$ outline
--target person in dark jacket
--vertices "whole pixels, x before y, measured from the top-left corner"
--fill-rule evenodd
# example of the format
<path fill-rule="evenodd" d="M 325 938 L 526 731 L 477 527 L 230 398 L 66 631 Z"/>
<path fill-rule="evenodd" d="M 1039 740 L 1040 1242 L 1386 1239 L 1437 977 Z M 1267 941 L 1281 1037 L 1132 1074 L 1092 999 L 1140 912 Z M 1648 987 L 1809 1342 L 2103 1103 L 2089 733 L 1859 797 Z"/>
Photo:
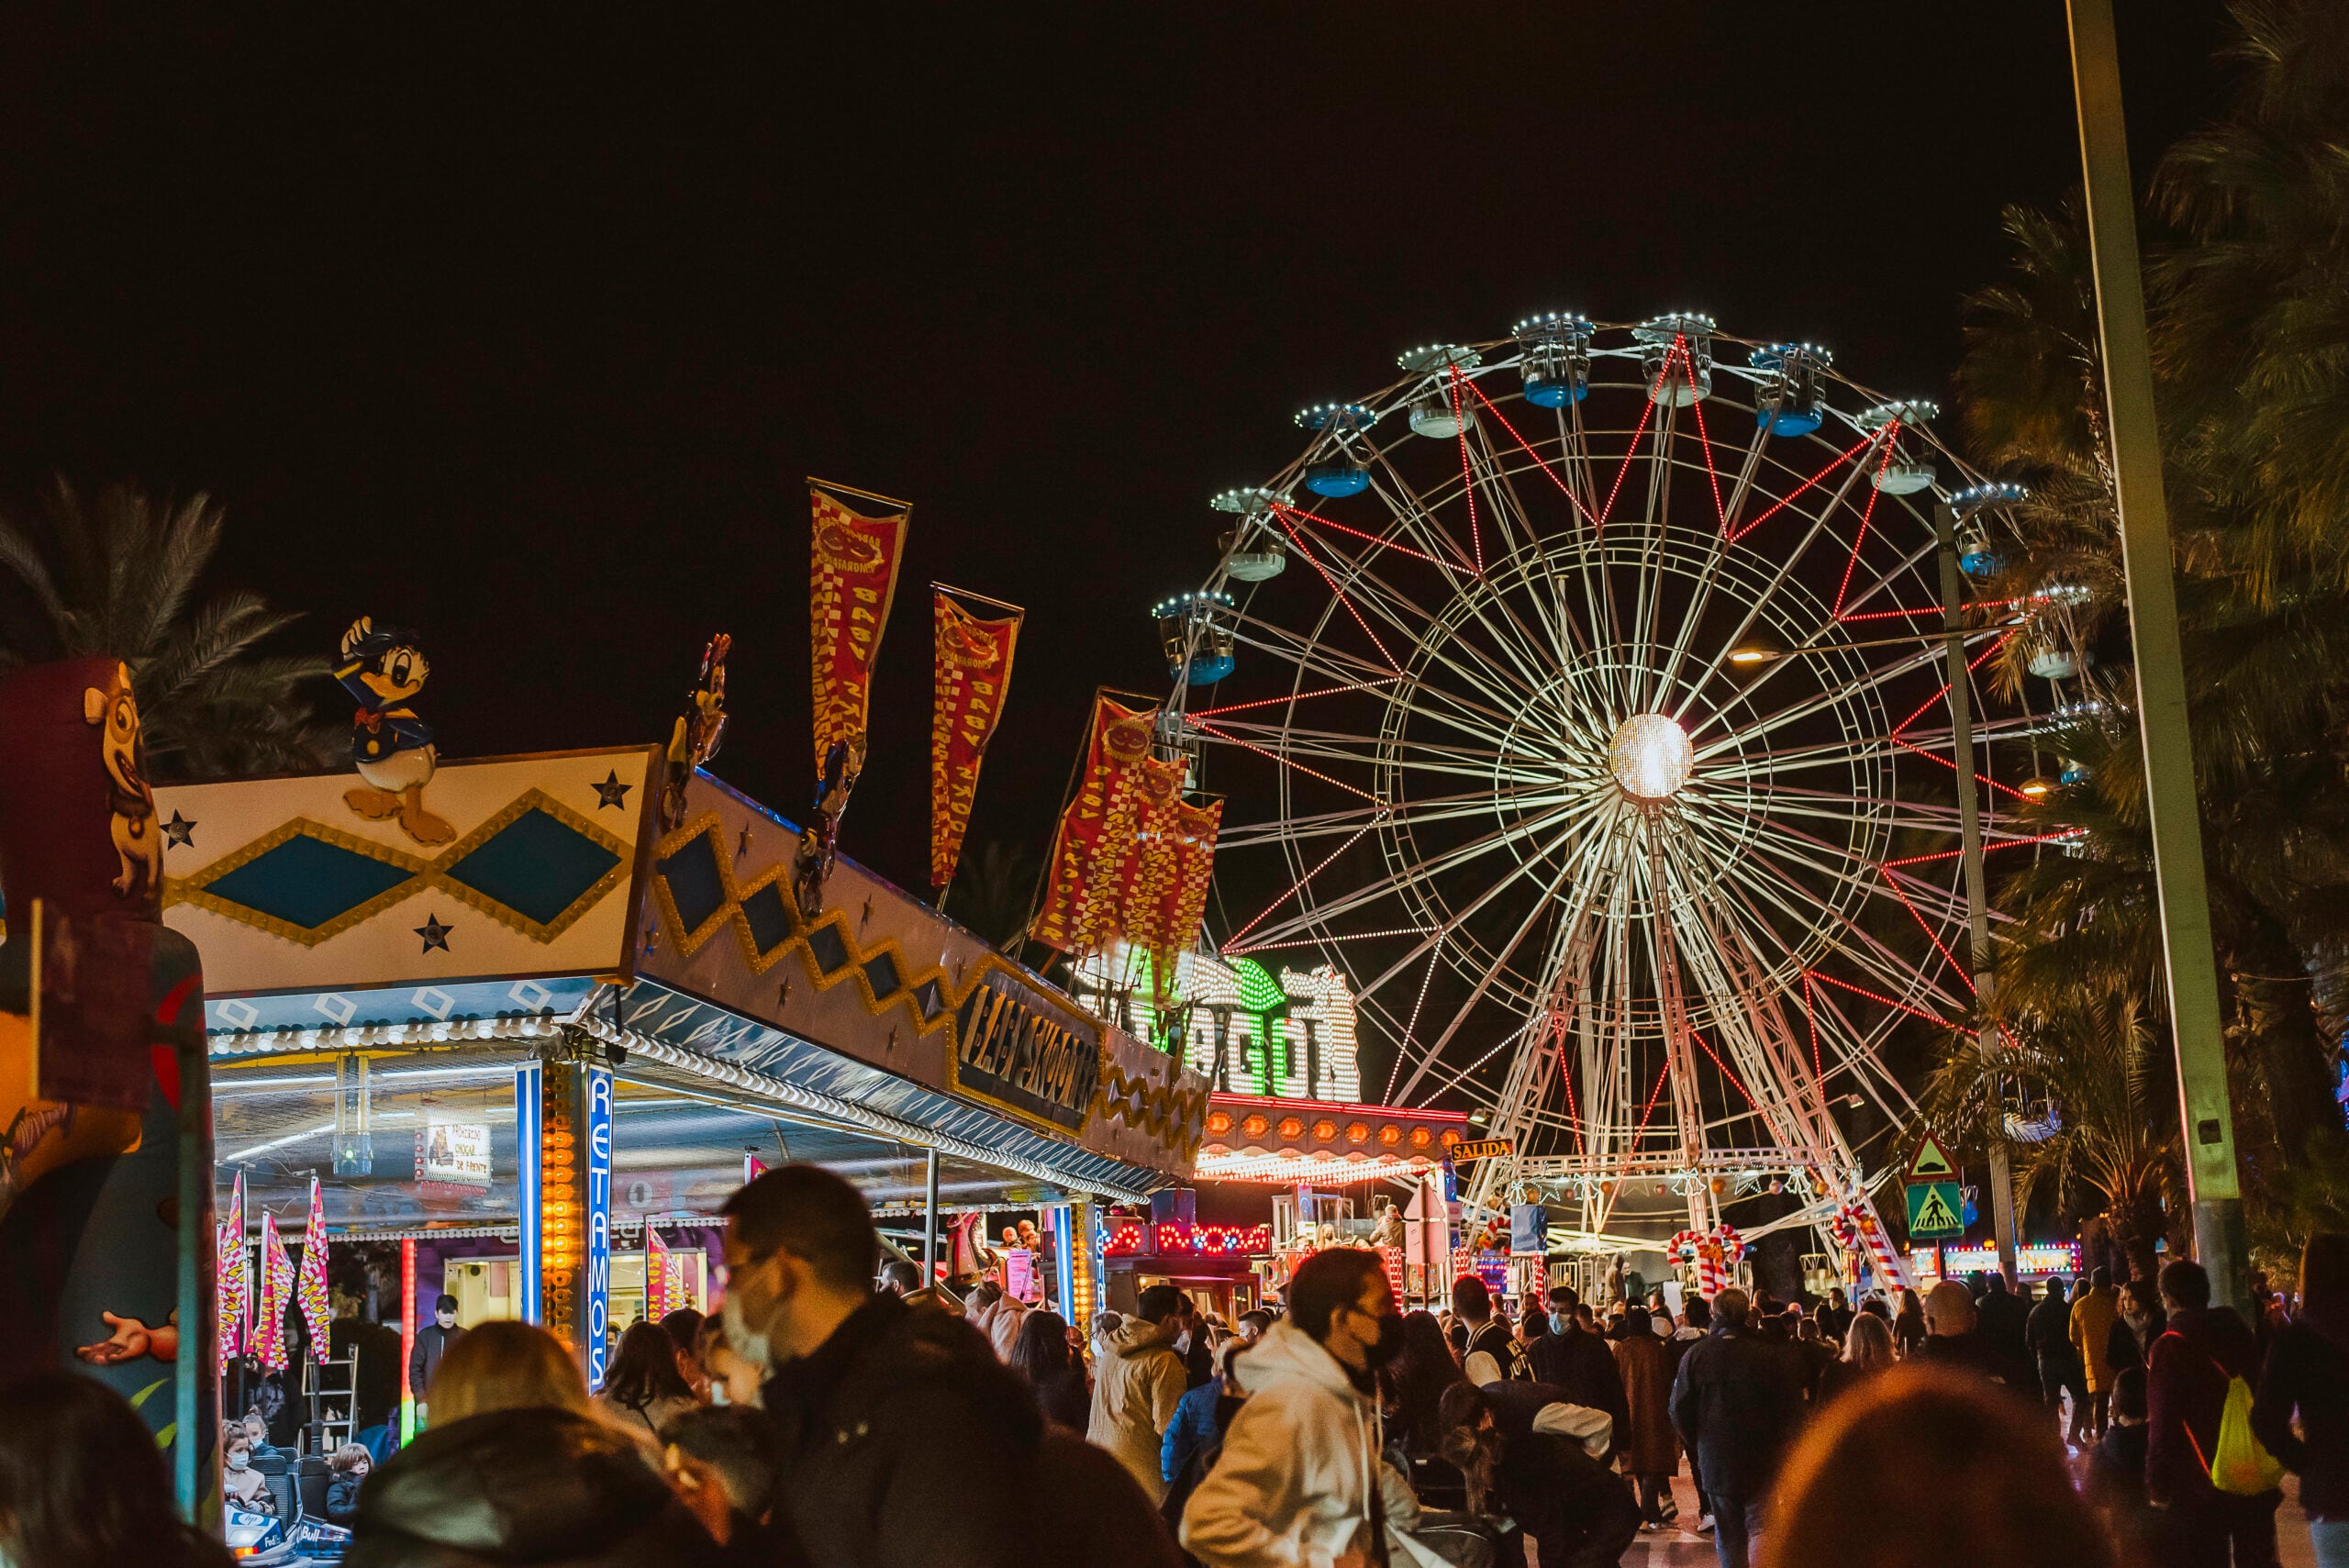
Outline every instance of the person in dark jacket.
<path fill-rule="evenodd" d="M 1749 1301 L 1742 1290 L 1723 1290 L 1712 1299 L 1713 1332 L 1692 1347 L 1680 1363 L 1672 1396 L 1672 1418 L 1683 1443 L 1697 1458 L 1716 1526 L 1715 1545 L 1721 1568 L 1747 1568 L 1750 1538 L 1787 1444 L 1800 1418 L 1802 1400 L 1786 1357 L 1748 1332 Z"/>
<path fill-rule="evenodd" d="M 2149 1421 L 2146 1475 L 2148 1503 L 2168 1512 L 2158 1532 L 2162 1561 L 2177 1568 L 2224 1568 L 2231 1542 L 2237 1563 L 2272 1565 L 2277 1560 L 2275 1516 L 2282 1499 L 2280 1490 L 2246 1497 L 2220 1492 L 2210 1481 L 2209 1458 L 2215 1453 L 2231 1379 L 2257 1375 L 2256 1345 L 2250 1328 L 2231 1307 L 2211 1308 L 2209 1275 L 2199 1262 L 2176 1259 L 2162 1268 L 2158 1285 L 2170 1327 L 2152 1346 L 2147 1367 Z"/>
<path fill-rule="evenodd" d="M 1620 1370 L 1608 1340 L 1580 1325 L 1577 1311 L 1581 1304 L 1574 1287 L 1560 1285 L 1550 1290 L 1551 1309 L 1566 1326 L 1564 1331 L 1549 1333 L 1532 1342 L 1527 1352 L 1529 1380 L 1563 1388 L 1569 1402 L 1605 1412 L 1613 1423 L 1609 1450 L 1601 1459 L 1610 1459 L 1630 1440 L 1631 1415 Z"/>
<path fill-rule="evenodd" d="M 417 1330 L 408 1362 L 408 1384 L 410 1395 L 417 1401 L 419 1421 L 429 1414 L 429 1390 L 441 1360 L 465 1331 L 458 1326 L 458 1302 L 452 1295 L 440 1294 L 434 1305 L 434 1321 Z"/>
<path fill-rule="evenodd" d="M 1659 1529 L 1677 1516 L 1671 1492 L 1671 1478 L 1678 1468 L 1679 1451 L 1669 1416 L 1674 1363 L 1664 1340 L 1659 1337 L 1647 1308 L 1634 1305 L 1625 1310 L 1621 1337 L 1612 1346 L 1626 1399 L 1629 1424 L 1615 1432 L 1615 1449 L 1636 1485 L 1644 1525 Z"/>
<path fill-rule="evenodd" d="M 1183 1301 L 1184 1317 L 1178 1333 L 1179 1352 L 1184 1360 L 1186 1392 L 1197 1389 L 1215 1378 L 1214 1351 L 1208 1319 L 1195 1300 L 1186 1296 Z"/>
<path fill-rule="evenodd" d="M 372 1467 L 372 1455 L 365 1446 L 354 1441 L 341 1446 L 328 1461 L 330 1478 L 326 1506 L 328 1522 L 345 1528 L 351 1527 L 356 1520 L 361 1487 Z"/>
<path fill-rule="evenodd" d="M 2251 1415 L 2253 1430 L 2270 1453 L 2300 1477 L 2299 1500 L 2309 1520 L 2317 1568 L 2349 1568 L 2349 1233 L 2318 1232 L 2305 1245 L 2301 1265 L 2299 1316 L 2277 1330 L 2271 1341 Z M 2291 1422 L 2297 1410 L 2300 1430 L 2296 1436 Z"/>
<path fill-rule="evenodd" d="M 1464 1381 L 1448 1386 L 1440 1404 L 1444 1455 L 1467 1479 L 1471 1507 L 1480 1514 L 1504 1514 L 1533 1537 L 1539 1568 L 1613 1568 L 1640 1530 L 1641 1512 L 1625 1482 L 1590 1456 L 1580 1440 L 1540 1429 L 1538 1410 L 1524 1393 L 1539 1385 L 1500 1381 L 1481 1388 Z M 1522 1548 L 1507 1557 L 1506 1561 L 1523 1561 Z"/>
<path fill-rule="evenodd" d="M 2146 1500 L 2146 1457 L 2149 1433 L 2144 1369 L 2132 1366 L 2115 1373 L 2110 1404 L 2110 1424 L 2091 1452 L 2085 1493 L 2103 1515 L 2111 1537 L 2129 1545 L 2131 1561 L 2154 1561 L 2160 1557 L 2157 1529 Z"/>
<path fill-rule="evenodd" d="M 2076 1367 L 2077 1359 L 2069 1340 L 2069 1306 L 2064 1279 L 2053 1276 L 2045 1282 L 2043 1299 L 2032 1307 L 2026 1321 L 2025 1339 L 2043 1407 L 2055 1414 L 2060 1430 L 2064 1430 L 2064 1399 L 2068 1390 L 2074 1396 L 2067 1439 L 2076 1445 L 2084 1441 L 2087 1409 L 2085 1389 Z"/>
<path fill-rule="evenodd" d="M 873 1294 L 879 1246 L 863 1197 L 841 1176 L 815 1165 L 793 1164 L 764 1172 L 726 1202 L 727 1330 L 738 1351 L 774 1368 L 762 1396 L 778 1436 L 783 1480 L 775 1525 L 808 1563 L 886 1568 L 986 1568 L 1034 1560 L 1039 1450 L 1045 1424 L 1031 1393 L 968 1322 L 943 1311 L 908 1307 L 900 1296 Z"/>
<path fill-rule="evenodd" d="M 1983 1294 L 1976 1302 L 1976 1330 L 1982 1338 L 1988 1356 L 2009 1386 L 2021 1392 L 2037 1388 L 2036 1363 L 2028 1345 L 2028 1326 L 2032 1306 L 2011 1291 L 2004 1274 L 1994 1271 L 1985 1275 Z"/>
<path fill-rule="evenodd" d="M 1846 1292 L 1841 1285 L 1830 1288 L 1827 1300 L 1817 1307 L 1814 1315 L 1820 1323 L 1822 1339 L 1831 1346 L 1842 1346 L 1845 1340 L 1855 1312 L 1850 1304 Z"/>
<path fill-rule="evenodd" d="M 1476 1355 L 1487 1356 L 1493 1363 L 1492 1375 L 1503 1378 L 1512 1377 L 1521 1360 L 1520 1350 L 1506 1322 L 1495 1317 L 1489 1289 L 1480 1278 L 1466 1275 L 1454 1282 L 1451 1296 L 1455 1316 L 1469 1330 L 1469 1341 L 1462 1361 L 1469 1379 L 1477 1379 L 1477 1369 L 1468 1364 Z"/>

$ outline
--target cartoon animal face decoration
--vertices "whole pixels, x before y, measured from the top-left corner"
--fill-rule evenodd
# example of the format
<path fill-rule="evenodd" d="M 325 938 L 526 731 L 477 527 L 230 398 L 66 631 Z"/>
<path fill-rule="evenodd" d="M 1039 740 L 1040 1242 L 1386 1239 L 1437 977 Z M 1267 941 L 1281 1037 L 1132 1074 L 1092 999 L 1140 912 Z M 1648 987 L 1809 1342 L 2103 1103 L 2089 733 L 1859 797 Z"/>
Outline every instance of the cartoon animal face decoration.
<path fill-rule="evenodd" d="M 117 895 L 133 896 L 151 892 L 159 885 L 160 860 L 151 793 L 144 777 L 140 744 L 140 721 L 127 664 L 117 662 L 105 687 L 84 687 L 83 697 L 84 720 L 100 730 L 101 759 L 109 781 L 110 832 L 120 869 L 111 884 Z"/>
<path fill-rule="evenodd" d="M 362 617 L 343 637 L 343 657 L 360 662 L 355 677 L 384 709 L 400 706 L 414 697 L 424 688 L 429 674 L 429 662 L 407 632 L 389 628 L 376 630 L 370 617 Z"/>

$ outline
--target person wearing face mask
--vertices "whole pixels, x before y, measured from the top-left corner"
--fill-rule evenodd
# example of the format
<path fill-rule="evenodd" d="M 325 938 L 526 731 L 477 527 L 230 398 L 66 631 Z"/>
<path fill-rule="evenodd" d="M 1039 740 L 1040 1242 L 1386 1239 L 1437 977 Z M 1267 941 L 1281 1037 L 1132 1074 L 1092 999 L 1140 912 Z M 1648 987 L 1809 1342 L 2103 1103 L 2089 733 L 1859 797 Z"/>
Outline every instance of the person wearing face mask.
<path fill-rule="evenodd" d="M 433 1377 L 445 1355 L 464 1332 L 458 1325 L 458 1302 L 452 1295 L 440 1294 L 435 1303 L 433 1322 L 417 1330 L 408 1363 L 409 1388 L 417 1402 L 417 1425 L 423 1425 L 429 1410 L 425 1399 Z"/>
<path fill-rule="evenodd" d="M 1534 1341 L 1527 1352 L 1531 1380 L 1564 1390 L 1568 1402 L 1605 1412 L 1610 1418 L 1618 1448 L 1631 1430 L 1629 1404 L 1618 1362 L 1607 1340 L 1582 1323 L 1579 1295 L 1573 1286 L 1562 1284 L 1549 1288 L 1548 1306 L 1553 1331 Z"/>
<path fill-rule="evenodd" d="M 1288 1286 L 1288 1314 L 1232 1365 L 1245 1396 L 1224 1435 L 1221 1454 L 1193 1492 L 1180 1520 L 1181 1545 L 1208 1568 L 1382 1568 L 1434 1560 L 1408 1533 L 1419 1507 L 1404 1477 L 1384 1462 L 1376 1372 L 1401 1345 L 1400 1324 L 1379 1253 L 1336 1247 L 1316 1252 L 1298 1267 Z"/>
<path fill-rule="evenodd" d="M 252 1442 L 242 1424 L 225 1424 L 222 1431 L 223 1496 L 225 1502 L 248 1512 L 274 1515 L 276 1504 L 264 1477 L 251 1463 Z"/>
<path fill-rule="evenodd" d="M 1032 1396 L 978 1331 L 959 1317 L 873 1291 L 879 1245 L 863 1197 L 833 1172 L 797 1163 L 763 1173 L 724 1204 L 728 1282 L 722 1307 L 727 1337 L 737 1353 L 772 1369 L 762 1400 L 777 1436 L 780 1481 L 774 1529 L 799 1548 L 795 1561 L 878 1568 L 985 1568 L 1035 1561 L 1033 1505 L 1046 1476 L 1039 1462 L 1045 1426 Z"/>

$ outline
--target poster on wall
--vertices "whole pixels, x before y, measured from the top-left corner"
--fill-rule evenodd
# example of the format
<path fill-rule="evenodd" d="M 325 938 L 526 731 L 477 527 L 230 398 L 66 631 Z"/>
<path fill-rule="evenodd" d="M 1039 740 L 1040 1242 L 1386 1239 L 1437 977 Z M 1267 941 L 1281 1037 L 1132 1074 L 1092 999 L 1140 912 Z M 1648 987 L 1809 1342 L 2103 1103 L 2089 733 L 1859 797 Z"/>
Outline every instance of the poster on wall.
<path fill-rule="evenodd" d="M 1005 1273 L 1004 1287 L 1007 1294 L 1017 1300 L 1025 1301 L 1032 1299 L 1036 1287 L 1033 1253 L 1030 1249 L 1017 1248 L 1005 1252 Z"/>
<path fill-rule="evenodd" d="M 417 1179 L 486 1188 L 492 1184 L 490 1127 L 484 1123 L 432 1120 L 419 1133 Z"/>

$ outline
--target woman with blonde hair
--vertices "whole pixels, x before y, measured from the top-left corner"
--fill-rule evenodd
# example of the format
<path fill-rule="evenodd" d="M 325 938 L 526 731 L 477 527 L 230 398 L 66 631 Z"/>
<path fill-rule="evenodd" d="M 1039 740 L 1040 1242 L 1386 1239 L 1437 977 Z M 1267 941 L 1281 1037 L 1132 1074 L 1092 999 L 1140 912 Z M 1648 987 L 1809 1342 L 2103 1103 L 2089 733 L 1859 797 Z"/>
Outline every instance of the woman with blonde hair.
<path fill-rule="evenodd" d="M 650 1462 L 648 1449 L 594 1411 L 582 1373 L 567 1348 L 545 1329 L 508 1320 L 476 1325 L 455 1341 L 441 1360 L 429 1387 L 432 1427 L 377 1468 L 361 1491 L 348 1568 L 407 1568 L 411 1565 L 528 1563 L 551 1568 L 680 1568 L 707 1561 L 713 1542 Z"/>
<path fill-rule="evenodd" d="M 1845 1333 L 1842 1356 L 1820 1368 L 1818 1385 L 1813 1392 L 1814 1408 L 1823 1407 L 1839 1396 L 1868 1381 L 1896 1364 L 1891 1329 L 1882 1319 L 1866 1313 L 1856 1313 Z"/>

